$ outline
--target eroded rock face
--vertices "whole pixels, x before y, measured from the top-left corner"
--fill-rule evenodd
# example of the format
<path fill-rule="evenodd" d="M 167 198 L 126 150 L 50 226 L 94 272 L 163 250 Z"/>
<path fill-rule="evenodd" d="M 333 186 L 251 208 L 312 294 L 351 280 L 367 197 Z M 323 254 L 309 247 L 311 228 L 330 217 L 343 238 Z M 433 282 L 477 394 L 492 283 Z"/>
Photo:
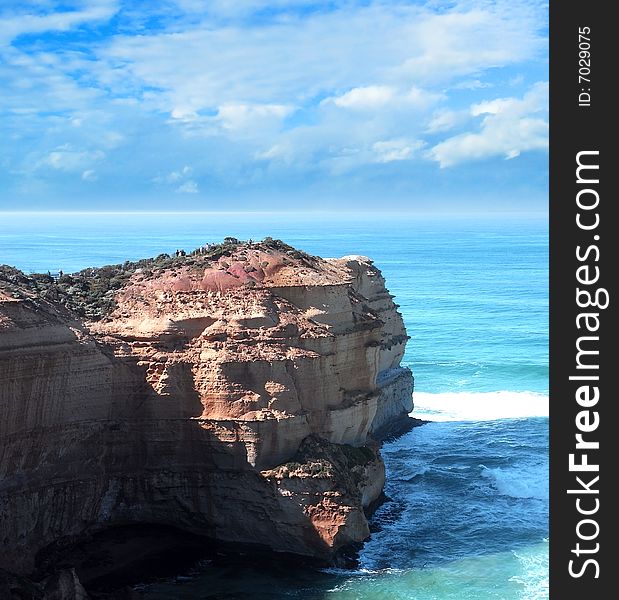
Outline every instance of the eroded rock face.
<path fill-rule="evenodd" d="M 374 438 L 412 411 L 412 375 L 399 365 L 407 338 L 403 324 L 380 273 L 366 257 L 324 259 L 308 256 L 278 242 L 235 244 L 216 254 L 180 257 L 149 269 L 123 273 L 119 288 L 104 293 L 111 310 L 96 322 L 78 318 L 78 310 L 49 284 L 44 291 L 18 273 L 0 280 L 0 567 L 19 572 L 30 572 L 37 551 L 58 540 L 121 524 L 152 523 L 170 525 L 228 542 L 264 544 L 275 550 L 328 559 L 342 546 L 366 539 L 369 533 L 365 510 L 382 492 L 385 471 Z"/>

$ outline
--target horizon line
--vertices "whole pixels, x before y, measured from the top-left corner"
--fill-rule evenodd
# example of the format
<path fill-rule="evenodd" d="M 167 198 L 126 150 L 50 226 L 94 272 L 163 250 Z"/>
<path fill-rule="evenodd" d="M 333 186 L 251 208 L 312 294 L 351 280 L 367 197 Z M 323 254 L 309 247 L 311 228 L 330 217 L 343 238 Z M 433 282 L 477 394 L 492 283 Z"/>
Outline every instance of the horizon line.
<path fill-rule="evenodd" d="M 365 211 L 320 209 L 316 210 L 279 210 L 257 211 L 248 210 L 226 211 L 179 211 L 123 210 L 0 210 L 0 215 L 28 216 L 33 215 L 157 215 L 165 216 L 174 215 L 210 215 L 214 216 L 241 215 L 287 215 L 291 216 L 300 215 L 345 215 L 353 218 L 365 216 L 372 216 L 381 215 L 386 217 L 398 215 L 415 216 L 421 217 L 426 216 L 438 217 L 443 216 L 477 217 L 484 216 L 490 217 L 507 216 L 520 216 L 543 217 L 548 218 L 549 214 L 548 210 L 490 210 L 484 209 L 469 211 L 447 210 L 435 211 L 413 210 L 397 210 L 389 211 L 379 210 Z"/>

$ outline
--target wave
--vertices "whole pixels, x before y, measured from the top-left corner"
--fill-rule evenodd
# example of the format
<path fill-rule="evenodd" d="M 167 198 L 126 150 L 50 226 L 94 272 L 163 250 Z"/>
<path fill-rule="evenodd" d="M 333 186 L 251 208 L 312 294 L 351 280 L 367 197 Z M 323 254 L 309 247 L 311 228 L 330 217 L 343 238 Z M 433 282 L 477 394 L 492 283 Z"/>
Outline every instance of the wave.
<path fill-rule="evenodd" d="M 547 600 L 549 596 L 549 564 L 548 543 L 535 546 L 518 551 L 513 551 L 513 554 L 520 564 L 522 572 L 509 578 L 509 582 L 514 582 L 522 586 L 522 600 Z"/>
<path fill-rule="evenodd" d="M 501 495 L 521 499 L 533 498 L 531 499 L 547 500 L 549 493 L 548 473 L 545 465 L 537 463 L 533 464 L 521 463 L 518 467 L 502 468 L 488 468 L 482 465 L 482 469 L 481 476 L 488 479 Z"/>
<path fill-rule="evenodd" d="M 548 417 L 549 411 L 549 399 L 547 395 L 535 392 L 525 391 L 498 391 L 494 392 L 455 392 L 439 393 L 415 392 L 413 397 L 415 406 L 411 416 L 418 419 L 441 422 L 452 421 L 489 421 L 503 419 L 514 419 L 536 417 Z"/>
<path fill-rule="evenodd" d="M 381 568 L 374 568 L 376 569 L 362 567 L 355 569 L 350 569 L 334 567 L 325 567 L 317 569 L 320 572 L 329 575 L 334 575 L 348 578 L 359 577 L 361 578 L 371 576 L 397 575 L 406 573 L 406 569 L 389 567 Z"/>

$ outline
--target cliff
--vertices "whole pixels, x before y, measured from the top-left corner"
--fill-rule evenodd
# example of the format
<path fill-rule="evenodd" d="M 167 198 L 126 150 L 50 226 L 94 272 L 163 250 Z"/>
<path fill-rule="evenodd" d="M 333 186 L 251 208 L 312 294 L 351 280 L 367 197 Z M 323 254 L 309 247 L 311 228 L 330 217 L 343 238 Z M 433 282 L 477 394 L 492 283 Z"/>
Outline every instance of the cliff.
<path fill-rule="evenodd" d="M 55 280 L 45 275 L 27 277 L 10 267 L 0 269 L 0 567 L 16 573 L 32 573 L 38 552 L 112 527 L 140 523 L 167 525 L 229 543 L 265 545 L 276 551 L 331 560 L 339 549 L 369 537 L 365 510 L 383 493 L 384 469 L 376 440 L 412 410 L 412 374 L 400 364 L 407 338 L 403 323 L 381 275 L 368 258 L 353 256 L 330 260 L 310 256 L 275 240 L 247 244 L 230 241 L 192 253 L 85 271 Z"/>

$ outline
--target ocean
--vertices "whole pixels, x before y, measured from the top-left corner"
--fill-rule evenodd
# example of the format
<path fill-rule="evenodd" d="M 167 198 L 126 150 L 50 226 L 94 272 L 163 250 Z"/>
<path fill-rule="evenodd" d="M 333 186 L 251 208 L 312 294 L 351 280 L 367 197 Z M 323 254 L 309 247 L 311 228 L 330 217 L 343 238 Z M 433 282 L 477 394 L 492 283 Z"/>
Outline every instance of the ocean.
<path fill-rule="evenodd" d="M 206 598 L 344 600 L 542 600 L 548 598 L 548 236 L 546 219 L 530 217 L 417 217 L 405 215 L 303 214 L 50 214 L 7 214 L 0 216 L 0 261 L 28 272 L 65 272 L 193 248 L 231 236 L 243 239 L 279 238 L 305 251 L 325 257 L 359 254 L 371 257 L 383 273 L 403 315 L 410 338 L 404 361 L 415 375 L 414 416 L 430 421 L 382 448 L 387 470 L 386 501 L 372 517 L 372 535 L 361 551 L 357 570 L 297 568 L 275 563 L 271 568 L 242 561 L 220 564 L 200 560 L 185 572 L 136 587 L 149 600 Z"/>

